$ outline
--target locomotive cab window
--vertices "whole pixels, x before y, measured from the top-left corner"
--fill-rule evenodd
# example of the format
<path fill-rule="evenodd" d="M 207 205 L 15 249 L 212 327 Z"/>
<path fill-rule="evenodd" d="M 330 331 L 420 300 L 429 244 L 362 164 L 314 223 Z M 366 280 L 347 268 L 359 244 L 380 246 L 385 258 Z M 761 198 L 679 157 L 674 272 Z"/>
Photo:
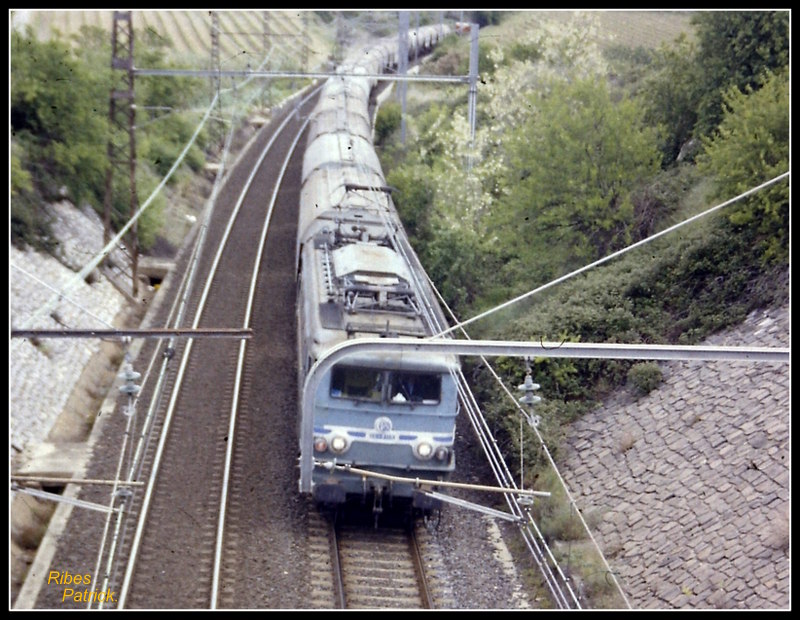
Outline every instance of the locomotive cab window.
<path fill-rule="evenodd" d="M 330 392 L 330 396 L 334 398 L 346 398 L 376 402 L 380 402 L 382 397 L 382 375 L 381 371 L 374 369 L 343 366 L 337 366 L 332 369 Z"/>
<path fill-rule="evenodd" d="M 441 395 L 441 376 L 437 374 L 423 373 L 393 372 L 390 379 L 390 393 L 389 397 L 392 403 L 404 403 L 439 404 Z"/>

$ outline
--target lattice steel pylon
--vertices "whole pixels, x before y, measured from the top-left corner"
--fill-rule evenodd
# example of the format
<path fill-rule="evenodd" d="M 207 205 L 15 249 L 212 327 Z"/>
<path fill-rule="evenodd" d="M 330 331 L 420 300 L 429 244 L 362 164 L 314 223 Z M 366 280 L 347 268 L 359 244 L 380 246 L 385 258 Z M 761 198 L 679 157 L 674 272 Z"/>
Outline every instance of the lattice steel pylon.
<path fill-rule="evenodd" d="M 215 156 L 217 152 L 222 150 L 225 132 L 223 118 L 223 111 L 221 93 L 221 80 L 220 73 L 221 69 L 220 50 L 220 24 L 219 13 L 216 11 L 209 11 L 211 19 L 210 33 L 211 37 L 211 63 L 210 70 L 216 74 L 211 78 L 212 98 L 217 97 L 217 116 L 212 123 L 210 127 L 211 141 L 211 155 Z"/>
<path fill-rule="evenodd" d="M 104 203 L 104 237 L 106 245 L 111 239 L 111 214 L 113 202 L 115 173 L 123 173 L 127 170 L 129 177 L 130 201 L 130 217 L 134 215 L 138 208 L 138 200 L 136 188 L 135 98 L 134 85 L 134 32 L 132 18 L 132 11 L 114 11 L 112 33 L 112 85 L 110 93 L 109 120 L 109 137 L 107 150 L 108 162 Z M 128 234 L 128 242 L 131 261 L 132 279 L 132 294 L 135 299 L 138 293 L 137 267 L 138 261 L 138 241 L 137 222 L 133 222 Z"/>
<path fill-rule="evenodd" d="M 265 68 L 268 72 L 272 66 L 268 56 L 271 52 L 271 39 L 270 18 L 269 11 L 265 10 L 262 13 L 262 49 L 263 57 L 268 60 Z M 262 107 L 266 109 L 270 108 L 272 104 L 272 97 L 271 80 L 266 80 L 265 85 L 261 92 L 262 97 Z M 264 92 L 266 92 L 266 99 L 263 99 Z"/>

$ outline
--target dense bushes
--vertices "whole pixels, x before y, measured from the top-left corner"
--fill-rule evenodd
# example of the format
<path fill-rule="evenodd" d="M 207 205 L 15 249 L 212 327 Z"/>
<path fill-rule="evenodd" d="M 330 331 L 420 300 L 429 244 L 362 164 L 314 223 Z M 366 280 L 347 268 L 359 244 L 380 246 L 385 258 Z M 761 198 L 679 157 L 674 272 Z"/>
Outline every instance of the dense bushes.
<path fill-rule="evenodd" d="M 46 42 L 37 40 L 30 32 L 12 31 L 10 47 L 10 119 L 12 143 L 11 174 L 11 243 L 46 249 L 53 246 L 44 204 L 65 198 L 80 206 L 88 204 L 103 215 L 108 162 L 107 149 L 112 129 L 108 121 L 109 97 L 114 79 L 110 67 L 111 52 L 107 34 L 96 28 L 83 28 L 77 47 L 57 36 Z M 194 132 L 197 116 L 180 112 L 205 97 L 198 81 L 185 78 L 138 80 L 136 85 L 137 125 L 137 192 L 141 202 L 170 169 Z M 131 217 L 129 182 L 126 175 L 116 175 L 111 207 L 112 227 L 119 229 Z M 148 67 L 166 68 L 164 41 L 144 33 L 139 39 L 137 59 Z M 139 246 L 146 249 L 152 245 L 161 225 L 159 200 L 139 218 Z M 196 171 L 203 167 L 204 157 L 201 147 L 194 145 L 185 159 L 189 169 Z M 124 145 L 127 136 L 113 136 L 114 143 Z M 154 117 L 148 110 L 155 107 L 165 111 Z"/>
<path fill-rule="evenodd" d="M 700 46 L 683 39 L 655 54 L 615 52 L 616 65 L 628 68 L 607 86 L 599 74 L 585 75 L 593 57 L 554 54 L 548 38 L 533 38 L 509 47 L 494 67 L 503 90 L 488 85 L 474 150 L 468 151 L 469 138 L 454 97 L 452 112 L 433 107 L 420 116 L 404 159 L 393 149 L 392 184 L 403 188 L 395 200 L 430 276 L 459 317 L 467 319 L 709 207 L 729 199 L 788 170 L 788 73 L 777 70 L 748 80 L 749 87 L 729 88 L 721 95 L 724 107 L 719 128 L 701 139 L 696 133 L 701 101 L 711 86 L 694 70 L 698 49 L 715 54 L 723 65 L 730 50 L 701 38 Z M 511 340 L 695 344 L 717 330 L 740 323 L 752 310 L 788 299 L 788 179 L 726 209 L 470 326 L 470 336 Z M 540 431 L 552 453 L 557 453 L 566 425 L 616 388 L 627 384 L 640 393 L 656 388 L 661 376 L 656 364 L 621 361 L 538 359 L 533 360 L 534 380 L 541 385 Z M 470 363 L 466 369 L 489 422 L 511 463 L 519 462 L 520 414 L 489 373 Z M 745 24 L 771 24 L 761 52 L 738 37 L 732 43 L 741 53 L 767 54 L 766 63 L 783 63 L 782 18 L 741 16 Z M 493 364 L 511 389 L 524 379 L 524 364 L 518 359 L 497 359 Z M 543 460 L 532 430 L 523 424 L 526 471 L 532 477 Z M 695 155 L 674 163 L 692 141 Z M 546 67 L 556 57 L 556 77 Z M 443 56 L 454 68 L 460 63 Z"/>

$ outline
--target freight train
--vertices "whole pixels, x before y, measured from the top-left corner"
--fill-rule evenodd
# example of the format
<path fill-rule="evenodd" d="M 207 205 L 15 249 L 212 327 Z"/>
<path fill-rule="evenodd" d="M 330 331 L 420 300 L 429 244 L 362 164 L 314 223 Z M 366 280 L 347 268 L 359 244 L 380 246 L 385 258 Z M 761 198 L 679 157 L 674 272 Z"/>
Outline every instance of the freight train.
<path fill-rule="evenodd" d="M 354 501 L 377 514 L 385 509 L 427 513 L 438 508 L 438 502 L 418 492 L 417 485 L 392 479 L 398 477 L 437 481 L 446 479 L 457 466 L 453 448 L 459 404 L 456 377 L 458 362 L 454 356 L 383 353 L 351 356 L 341 360 L 321 377 L 309 407 L 304 406 L 304 390 L 311 390 L 309 378 L 318 359 L 340 342 L 364 337 L 433 336 L 435 324 L 446 324 L 432 289 L 400 221 L 373 145 L 370 98 L 381 74 L 397 68 L 399 42 L 396 37 L 352 50 L 322 87 L 317 104 L 310 116 L 303 165 L 296 254 L 298 280 L 297 305 L 300 454 L 313 460 L 310 487 L 313 498 L 320 506 L 337 508 Z M 452 30 L 444 24 L 408 31 L 409 58 L 424 54 Z M 340 468 L 345 465 L 390 477 L 373 477 Z M 314 430 L 311 436 L 302 432 L 303 425 Z"/>

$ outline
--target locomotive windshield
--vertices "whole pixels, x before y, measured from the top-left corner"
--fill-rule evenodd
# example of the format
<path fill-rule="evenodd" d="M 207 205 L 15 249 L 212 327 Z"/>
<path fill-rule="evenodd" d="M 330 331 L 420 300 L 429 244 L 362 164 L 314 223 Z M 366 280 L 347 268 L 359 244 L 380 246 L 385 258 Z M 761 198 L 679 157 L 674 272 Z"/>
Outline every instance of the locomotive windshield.
<path fill-rule="evenodd" d="M 390 392 L 389 396 L 392 403 L 402 403 L 406 402 L 428 404 L 439 404 L 441 392 L 441 375 L 426 373 L 394 372 L 390 374 Z"/>
<path fill-rule="evenodd" d="M 380 402 L 382 398 L 383 377 L 380 370 L 366 368 L 342 366 L 336 366 L 332 370 L 330 396 L 337 398 L 349 398 L 376 402 Z"/>
<path fill-rule="evenodd" d="M 333 367 L 331 376 L 330 393 L 331 398 L 343 398 L 374 402 L 381 402 L 385 399 L 394 404 L 412 404 L 435 405 L 441 401 L 441 375 L 434 373 L 399 371 L 384 371 L 372 368 L 341 366 Z"/>

